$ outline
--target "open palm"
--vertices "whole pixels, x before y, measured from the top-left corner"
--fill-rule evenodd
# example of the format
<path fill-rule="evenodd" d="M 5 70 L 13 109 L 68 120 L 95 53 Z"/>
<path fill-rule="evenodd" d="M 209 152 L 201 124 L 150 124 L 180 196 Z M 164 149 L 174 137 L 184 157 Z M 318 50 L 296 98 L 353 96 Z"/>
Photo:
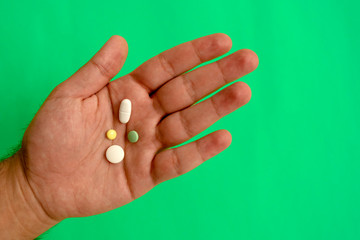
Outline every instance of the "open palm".
<path fill-rule="evenodd" d="M 225 115 L 235 110 L 248 102 L 251 94 L 250 89 L 245 83 L 237 82 L 210 98 L 195 105 L 194 103 L 224 85 L 252 71 L 257 67 L 258 61 L 256 54 L 249 50 L 240 50 L 218 61 L 196 69 L 190 72 L 185 72 L 202 63 L 224 54 L 231 49 L 231 40 L 226 34 L 213 34 L 172 48 L 147 61 L 131 73 L 113 81 L 109 82 L 119 71 L 125 61 L 127 53 L 127 45 L 123 37 L 113 36 L 93 58 L 72 76 L 53 90 L 31 123 L 24 136 L 22 151 L 25 173 L 30 185 L 41 205 L 49 216 L 58 220 L 68 217 L 87 216 L 107 211 L 121 206 L 143 195 L 157 184 L 189 171 L 226 148 L 231 143 L 231 136 L 226 130 L 220 130 L 194 142 L 178 148 L 169 148 L 185 141 L 198 134 Z M 118 164 L 109 163 L 105 157 L 105 150 L 113 144 L 121 145 L 125 152 L 125 159 Z M 131 100 L 133 109 L 130 120 L 126 125 L 119 122 L 119 106 L 121 101 L 126 98 Z M 127 139 L 127 133 L 132 130 L 136 130 L 140 137 L 138 143 L 130 143 Z M 108 129 L 115 129 L 118 134 L 116 139 L 112 141 L 107 139 L 105 134 Z"/>

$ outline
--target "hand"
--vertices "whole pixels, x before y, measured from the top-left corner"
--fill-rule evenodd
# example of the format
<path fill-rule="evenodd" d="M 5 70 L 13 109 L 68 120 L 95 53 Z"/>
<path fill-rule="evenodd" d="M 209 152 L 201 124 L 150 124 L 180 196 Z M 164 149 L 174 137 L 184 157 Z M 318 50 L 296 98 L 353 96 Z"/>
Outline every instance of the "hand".
<path fill-rule="evenodd" d="M 177 148 L 167 149 L 189 139 L 207 128 L 222 117 L 230 113 L 248 102 L 251 94 L 250 89 L 245 83 L 237 82 L 199 104 L 193 105 L 197 101 L 224 85 L 254 70 L 259 63 L 256 54 L 249 50 L 240 50 L 218 61 L 189 72 L 185 72 L 230 50 L 232 41 L 226 34 L 213 34 L 172 48 L 147 61 L 132 72 L 114 81 L 108 83 L 120 70 L 127 56 L 127 45 L 123 37 L 113 36 L 89 62 L 68 79 L 56 87 L 46 100 L 26 131 L 20 153 L 26 178 L 36 198 L 48 216 L 58 221 L 68 217 L 77 217 L 98 214 L 124 205 L 143 195 L 159 183 L 178 176 L 189 171 L 228 147 L 231 141 L 231 135 L 224 129 L 208 135 L 192 143 Z M 112 144 L 120 145 L 125 150 L 125 159 L 119 164 L 109 163 L 105 157 L 105 151 Z M 126 98 L 132 101 L 132 116 L 126 125 L 119 122 L 118 114 L 120 102 Z M 127 139 L 127 133 L 135 129 L 139 134 L 139 141 L 131 144 Z M 108 129 L 115 129 L 118 135 L 114 141 L 108 140 L 105 135 Z"/>

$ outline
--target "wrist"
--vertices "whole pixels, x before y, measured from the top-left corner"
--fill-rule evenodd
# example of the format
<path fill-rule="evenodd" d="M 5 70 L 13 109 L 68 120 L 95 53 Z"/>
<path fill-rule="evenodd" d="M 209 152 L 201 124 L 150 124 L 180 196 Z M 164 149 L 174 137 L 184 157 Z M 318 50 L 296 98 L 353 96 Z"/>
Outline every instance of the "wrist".
<path fill-rule="evenodd" d="M 21 151 L 21 150 L 13 156 L 0 163 L 0 239 L 31 239 L 35 238 L 59 222 L 48 216 L 33 192 L 27 179 L 23 165 Z"/>

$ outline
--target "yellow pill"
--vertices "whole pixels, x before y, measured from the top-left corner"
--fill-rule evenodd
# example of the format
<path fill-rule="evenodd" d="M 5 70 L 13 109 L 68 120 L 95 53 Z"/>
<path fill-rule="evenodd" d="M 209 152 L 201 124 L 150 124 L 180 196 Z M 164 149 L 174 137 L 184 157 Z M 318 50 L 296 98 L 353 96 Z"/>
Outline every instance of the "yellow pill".
<path fill-rule="evenodd" d="M 116 138 L 117 134 L 117 132 L 113 129 L 111 129 L 107 131 L 106 135 L 109 140 L 114 140 Z"/>

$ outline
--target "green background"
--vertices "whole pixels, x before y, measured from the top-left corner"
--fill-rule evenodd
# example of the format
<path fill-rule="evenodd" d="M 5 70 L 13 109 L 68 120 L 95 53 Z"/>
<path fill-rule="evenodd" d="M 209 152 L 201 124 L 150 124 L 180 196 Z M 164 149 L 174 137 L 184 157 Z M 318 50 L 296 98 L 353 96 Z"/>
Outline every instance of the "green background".
<path fill-rule="evenodd" d="M 274 239 L 360 239 L 360 117 L 359 30 L 360 22 L 358 1 L 310 0 L 283 1 L 279 0 L 253 1 L 234 0 L 208 1 L 189 0 L 177 1 L 71 1 L 0 1 L 0 155 L 6 154 L 18 144 L 26 127 L 52 88 L 68 77 L 88 60 L 111 35 L 117 34 L 126 38 L 129 45 L 128 60 L 119 75 L 124 75 L 149 58 L 177 44 L 212 33 L 221 32 L 228 34 L 233 39 L 233 49 L 250 48 L 258 54 L 260 61 L 259 69 L 242 79 L 251 86 L 253 94 L 250 103 L 209 128 L 206 133 L 223 128 L 227 129 L 233 134 L 233 142 L 229 149 L 188 174 L 160 185 L 141 198 L 121 208 L 96 216 L 65 220 L 42 235 L 43 239 Z"/>

